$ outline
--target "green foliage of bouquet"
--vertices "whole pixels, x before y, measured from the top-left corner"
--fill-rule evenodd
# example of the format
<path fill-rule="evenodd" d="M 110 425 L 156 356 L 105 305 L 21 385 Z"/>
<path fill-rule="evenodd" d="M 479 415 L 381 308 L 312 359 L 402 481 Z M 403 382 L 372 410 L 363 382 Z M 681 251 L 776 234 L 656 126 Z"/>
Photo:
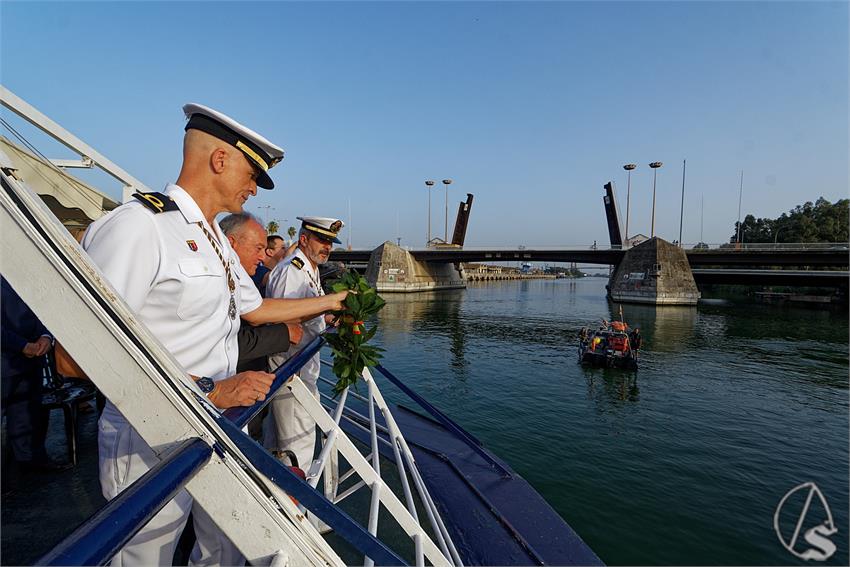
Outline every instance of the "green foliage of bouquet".
<path fill-rule="evenodd" d="M 338 379 L 333 389 L 334 395 L 338 395 L 349 386 L 356 384 L 366 366 L 372 367 L 377 365 L 384 349 L 366 344 L 377 332 L 377 323 L 367 329 L 364 322 L 371 316 L 376 314 L 386 303 L 369 284 L 357 272 L 347 272 L 331 286 L 334 292 L 350 290 L 344 302 L 345 309 L 338 314 L 339 325 L 336 333 L 329 333 L 324 336 L 331 347 L 334 359 L 333 370 Z"/>

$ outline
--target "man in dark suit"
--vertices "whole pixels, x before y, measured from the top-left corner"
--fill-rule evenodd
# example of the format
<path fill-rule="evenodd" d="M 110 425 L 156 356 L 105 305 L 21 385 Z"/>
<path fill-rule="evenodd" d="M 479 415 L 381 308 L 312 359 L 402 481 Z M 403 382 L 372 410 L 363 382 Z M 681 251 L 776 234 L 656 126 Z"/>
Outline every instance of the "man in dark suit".
<path fill-rule="evenodd" d="M 49 464 L 44 445 L 45 430 L 41 403 L 43 375 L 45 356 L 52 348 L 54 338 L 4 278 L 0 280 L 3 294 L 0 298 L 2 345 L 0 376 L 2 376 L 2 410 L 7 418 L 7 438 L 14 458 L 25 470 L 56 470 L 64 467 Z"/>
<path fill-rule="evenodd" d="M 237 366 L 237 372 L 248 370 L 266 371 L 268 366 L 267 357 L 283 345 L 290 344 L 291 334 L 287 324 L 279 323 L 254 327 L 246 323 L 240 328 L 238 336 L 239 356 Z"/>
<path fill-rule="evenodd" d="M 283 323 L 255 326 L 245 323 L 240 326 L 238 337 L 239 354 L 237 371 L 254 370 L 267 371 L 267 356 L 276 352 L 281 348 L 288 349 L 290 344 L 297 344 L 302 335 L 300 325 Z M 248 212 L 230 214 L 221 220 L 219 225 L 239 258 L 241 264 L 250 276 L 254 276 L 260 261 L 266 257 L 267 238 L 265 230 L 257 219 Z"/>

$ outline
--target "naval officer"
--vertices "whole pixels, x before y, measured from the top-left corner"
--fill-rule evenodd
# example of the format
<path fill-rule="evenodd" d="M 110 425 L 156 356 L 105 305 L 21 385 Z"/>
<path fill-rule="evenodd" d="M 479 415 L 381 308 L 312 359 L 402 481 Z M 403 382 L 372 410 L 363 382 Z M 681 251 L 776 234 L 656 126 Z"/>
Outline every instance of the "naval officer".
<path fill-rule="evenodd" d="M 292 299 L 301 298 L 318 298 L 324 296 L 318 266 L 327 262 L 333 243 L 339 243 L 338 234 L 344 225 L 339 219 L 320 217 L 296 217 L 303 222 L 299 233 L 297 249 L 287 260 L 278 264 L 268 277 L 267 297 Z M 297 458 L 297 466 L 307 471 L 313 459 L 315 440 L 315 422 L 290 392 L 281 392 L 273 398 L 269 405 L 270 413 L 264 425 L 264 446 L 279 456 L 290 450 Z M 301 344 L 291 347 L 288 352 L 269 357 L 269 366 L 272 370 L 278 367 L 290 356 L 326 329 L 326 315 L 303 319 L 302 325 L 303 335 Z M 317 382 L 320 369 L 320 357 L 317 352 L 302 368 L 299 375 L 306 387 L 318 398 Z"/>
<path fill-rule="evenodd" d="M 183 107 L 187 118 L 182 167 L 176 183 L 168 186 L 163 193 L 134 194 L 134 198 L 90 226 L 82 245 L 122 298 L 185 369 L 218 408 L 250 405 L 266 396 L 274 375 L 255 371 L 235 373 L 238 357 L 237 336 L 241 318 L 252 324 L 290 321 L 340 308 L 344 294 L 301 301 L 263 300 L 214 219 L 221 212 L 239 212 L 258 186 L 271 189 L 274 185 L 267 171 L 284 158 L 282 149 L 225 115 L 200 105 L 190 104 Z M 100 480 L 104 497 L 112 499 L 158 462 L 155 453 L 138 435 L 113 404 L 108 402 L 99 421 Z M 175 546 L 193 502 L 184 489 L 114 557 L 112 565 L 171 565 Z M 245 562 L 237 549 L 220 533 L 201 507 L 193 507 L 197 542 L 191 563 L 199 565 L 231 565 Z"/>

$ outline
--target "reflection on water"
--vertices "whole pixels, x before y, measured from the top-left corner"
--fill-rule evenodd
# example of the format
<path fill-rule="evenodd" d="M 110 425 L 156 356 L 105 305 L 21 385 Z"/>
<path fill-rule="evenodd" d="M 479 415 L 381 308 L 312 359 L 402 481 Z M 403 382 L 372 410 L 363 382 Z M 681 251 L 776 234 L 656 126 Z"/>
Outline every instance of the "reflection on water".
<path fill-rule="evenodd" d="M 691 339 L 697 326 L 698 310 L 696 306 L 656 306 L 632 304 L 622 304 L 609 301 L 611 319 L 619 319 L 620 307 L 622 307 L 624 320 L 633 328 L 639 328 L 643 337 L 643 348 L 649 348 L 648 342 L 652 342 L 653 350 L 671 352 L 681 351 L 689 347 L 692 343 Z"/>
<path fill-rule="evenodd" d="M 467 362 L 465 356 L 465 344 L 467 333 L 460 312 L 464 297 L 464 290 L 445 290 L 447 291 L 405 295 L 397 294 L 385 294 L 386 305 L 379 313 L 378 318 L 383 334 L 387 339 L 384 344 L 388 349 L 399 346 L 398 341 L 409 342 L 424 334 L 446 335 L 450 341 L 449 351 L 452 355 L 452 366 L 460 372 L 456 376 L 462 379 Z"/>
<path fill-rule="evenodd" d="M 409 333 L 426 326 L 437 332 L 445 332 L 445 328 L 441 326 L 433 327 L 433 322 L 442 323 L 448 318 L 456 320 L 461 305 L 465 297 L 465 290 L 444 290 L 446 291 L 409 294 L 386 294 L 382 296 L 386 301 L 386 305 L 379 313 L 381 327 L 404 333 Z"/>
<path fill-rule="evenodd" d="M 597 403 L 599 411 L 607 411 L 620 407 L 622 402 L 635 402 L 639 401 L 638 372 L 604 368 L 583 368 L 587 386 L 588 398 Z"/>
<path fill-rule="evenodd" d="M 605 300 L 604 279 L 588 278 L 580 280 L 536 280 L 477 283 L 464 290 L 407 295 L 387 295 L 376 341 L 387 348 L 384 364 L 477 437 L 531 483 L 608 564 L 787 564 L 792 560 L 771 531 L 772 513 L 784 493 L 801 482 L 815 481 L 827 497 L 841 531 L 832 538 L 839 550 L 831 561 L 847 565 L 848 540 L 848 316 L 844 313 L 787 309 L 729 301 L 708 301 L 694 307 L 623 305 L 624 319 L 633 327 L 640 327 L 644 340 L 638 372 L 582 368 L 577 361 L 577 331 L 618 317 L 619 306 Z"/>

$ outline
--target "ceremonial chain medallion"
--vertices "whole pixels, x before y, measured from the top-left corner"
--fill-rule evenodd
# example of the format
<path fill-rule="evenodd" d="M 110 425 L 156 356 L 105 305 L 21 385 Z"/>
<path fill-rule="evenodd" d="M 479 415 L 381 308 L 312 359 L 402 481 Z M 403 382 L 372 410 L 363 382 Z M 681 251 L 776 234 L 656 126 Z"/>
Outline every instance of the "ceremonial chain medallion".
<path fill-rule="evenodd" d="M 235 291 L 236 287 L 229 265 L 224 259 L 221 251 L 210 233 L 203 224 L 203 222 L 198 222 L 197 224 L 201 229 L 214 249 L 222 264 L 225 270 L 227 278 L 227 284 L 229 289 L 230 295 L 228 314 L 231 320 L 235 320 L 237 315 L 237 311 L 235 299 Z"/>
<path fill-rule="evenodd" d="M 321 286 L 318 281 L 318 279 L 314 277 L 309 269 L 304 270 L 316 290 L 317 296 L 321 296 L 325 295 L 323 290 Z"/>

